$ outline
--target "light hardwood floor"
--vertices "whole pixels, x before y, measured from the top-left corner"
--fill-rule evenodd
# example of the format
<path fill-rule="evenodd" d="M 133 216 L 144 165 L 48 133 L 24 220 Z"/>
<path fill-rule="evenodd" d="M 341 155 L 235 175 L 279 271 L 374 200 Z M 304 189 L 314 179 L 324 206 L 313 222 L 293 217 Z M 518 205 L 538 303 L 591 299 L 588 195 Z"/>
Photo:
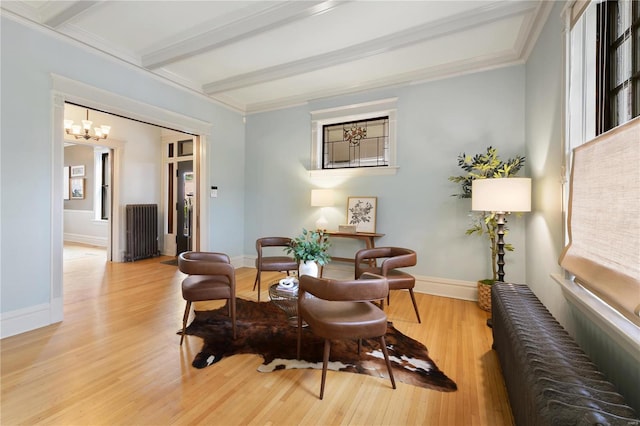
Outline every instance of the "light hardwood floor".
<path fill-rule="evenodd" d="M 319 401 L 320 370 L 296 370 L 262 373 L 255 371 L 262 361 L 258 355 L 237 355 L 201 370 L 191 367 L 191 362 L 203 344 L 199 337 L 187 336 L 181 348 L 178 337 L 184 305 L 180 292 L 181 274 L 176 267 L 162 264 L 163 257 L 128 263 L 108 263 L 104 256 L 88 247 L 78 246 L 65 253 L 64 322 L 1 340 L 1 424 L 112 425 L 137 425 L 190 424 L 235 425 L 351 424 L 358 425 L 509 425 L 513 422 L 496 354 L 491 349 L 491 331 L 485 324 L 488 314 L 478 308 L 475 303 L 421 294 L 416 295 L 423 322 L 418 325 L 407 292 L 393 292 L 387 312 L 397 329 L 427 345 L 433 360 L 459 387 L 455 393 L 438 392 L 400 383 L 394 391 L 387 380 L 354 374 L 328 372 L 324 401 Z M 255 271 L 251 268 L 237 269 L 238 297 L 256 300 L 252 287 Z M 215 308 L 219 302 L 198 303 L 196 309 Z M 277 278 L 278 274 L 265 274 L 264 282 Z M 261 298 L 269 300 L 266 290 Z"/>

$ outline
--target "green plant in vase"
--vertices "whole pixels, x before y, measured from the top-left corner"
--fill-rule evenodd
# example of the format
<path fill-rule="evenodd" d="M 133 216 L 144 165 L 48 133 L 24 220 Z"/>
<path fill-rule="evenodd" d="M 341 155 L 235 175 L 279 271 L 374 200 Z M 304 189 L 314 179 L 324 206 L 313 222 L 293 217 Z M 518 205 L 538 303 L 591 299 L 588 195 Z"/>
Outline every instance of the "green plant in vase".
<path fill-rule="evenodd" d="M 484 153 L 469 156 L 463 153 L 458 156 L 458 165 L 465 173 L 458 176 L 450 176 L 449 180 L 460 185 L 460 192 L 452 196 L 463 199 L 472 197 L 472 183 L 475 179 L 498 178 L 506 178 L 515 176 L 525 164 L 525 157 L 519 155 L 504 161 L 500 158 L 495 148 L 489 146 Z M 479 292 L 481 284 L 490 286 L 497 281 L 497 266 L 498 244 L 498 226 L 495 212 L 472 212 L 472 226 L 465 231 L 466 235 L 486 235 L 489 244 L 492 274 L 492 278 L 479 280 Z M 514 247 L 508 243 L 503 246 L 506 251 L 513 251 Z M 490 306 L 486 309 L 481 305 L 484 309 L 490 311 Z"/>
<path fill-rule="evenodd" d="M 306 267 L 312 268 L 307 274 L 317 276 L 317 271 L 318 265 L 323 266 L 331 260 L 328 251 L 330 244 L 328 238 L 322 230 L 309 231 L 303 228 L 302 234 L 293 239 L 290 245 L 285 249 L 286 253 L 293 255 L 294 259 L 300 263 L 300 276 L 307 272 Z"/>

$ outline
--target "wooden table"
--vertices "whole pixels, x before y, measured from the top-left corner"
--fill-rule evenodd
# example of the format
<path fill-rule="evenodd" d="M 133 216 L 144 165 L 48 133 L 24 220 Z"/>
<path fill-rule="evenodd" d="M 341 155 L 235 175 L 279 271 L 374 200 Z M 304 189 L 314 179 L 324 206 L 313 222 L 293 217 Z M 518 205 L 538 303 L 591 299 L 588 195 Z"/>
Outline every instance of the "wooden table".
<path fill-rule="evenodd" d="M 324 233 L 329 236 L 333 238 L 346 238 L 355 239 L 359 240 L 364 241 L 366 248 L 371 248 L 375 247 L 375 238 L 379 238 L 384 236 L 385 234 L 378 233 L 374 233 L 358 232 L 352 233 L 332 231 L 325 231 Z M 331 256 L 332 260 L 355 263 L 353 258 L 349 258 L 337 257 Z"/>

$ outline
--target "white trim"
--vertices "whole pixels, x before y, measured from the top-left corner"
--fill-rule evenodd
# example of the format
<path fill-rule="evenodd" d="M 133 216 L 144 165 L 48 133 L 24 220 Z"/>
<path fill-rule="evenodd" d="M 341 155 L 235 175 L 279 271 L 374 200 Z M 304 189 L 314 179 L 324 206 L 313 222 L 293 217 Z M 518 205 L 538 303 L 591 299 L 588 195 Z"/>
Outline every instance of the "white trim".
<path fill-rule="evenodd" d="M 606 334 L 611 337 L 614 341 L 640 362 L 640 328 L 625 318 L 608 305 L 574 282 L 558 274 L 551 274 L 551 276 L 560 286 L 568 301 L 577 308 Z"/>
<path fill-rule="evenodd" d="M 107 247 L 108 243 L 108 238 L 104 237 L 101 237 L 85 235 L 69 233 L 64 233 L 64 242 L 71 242 L 84 244 L 101 247 Z"/>
<path fill-rule="evenodd" d="M 477 282 L 450 279 L 444 278 L 415 275 L 416 283 L 414 290 L 418 293 L 469 301 L 477 301 Z M 354 271 L 352 264 L 344 262 L 331 262 L 323 268 L 323 276 L 329 277 L 335 279 L 352 279 Z M 255 268 L 256 255 L 245 255 L 242 257 L 234 258 L 232 262 L 236 268 L 242 267 Z"/>
<path fill-rule="evenodd" d="M 147 50 L 142 56 L 141 63 L 146 68 L 155 69 L 205 53 L 252 37 L 256 37 L 273 29 L 316 15 L 321 14 L 341 5 L 341 3 L 328 1 L 309 0 L 302 2 L 285 2 L 273 4 L 266 2 L 252 2 L 250 7 L 246 7 L 217 19 L 210 21 L 161 41 Z"/>
<path fill-rule="evenodd" d="M 309 177 L 313 178 L 349 177 L 362 176 L 370 176 L 393 175 L 397 174 L 398 167 L 386 166 L 384 167 L 349 168 L 329 169 L 325 169 L 309 170 Z"/>
<path fill-rule="evenodd" d="M 5 338 L 62 321 L 62 298 L 53 298 L 50 303 L 37 305 L 0 314 L 0 338 Z"/>
<path fill-rule="evenodd" d="M 49 37 L 69 43 L 84 50 L 93 54 L 98 54 L 105 58 L 109 58 L 129 68 L 145 73 L 145 76 L 173 87 L 200 98 L 214 105 L 222 106 L 238 113 L 243 113 L 245 109 L 242 109 L 206 95 L 200 89 L 201 85 L 195 82 L 191 82 L 191 84 L 183 83 L 184 79 L 173 79 L 164 74 L 156 73 L 144 68 L 138 63 L 138 59 L 130 56 L 130 53 L 121 51 L 117 49 L 112 52 L 109 51 L 110 47 L 105 45 L 99 40 L 92 39 L 93 37 L 81 32 L 73 32 L 74 27 L 69 27 L 64 34 L 58 31 L 52 29 L 40 23 L 37 17 L 32 19 L 33 14 L 29 13 L 26 15 L 6 8 L 4 2 L 0 10 L 0 15 L 5 16 L 14 21 L 45 34 Z M 5 2 L 7 5 L 20 4 L 20 2 Z M 82 40 L 92 40 L 93 45 Z M 21 6 L 20 10 L 24 10 Z"/>
<path fill-rule="evenodd" d="M 422 276 L 415 275 L 416 283 L 415 291 L 421 293 L 463 300 L 474 301 L 478 301 L 477 288 L 477 282 L 473 282 L 460 280 L 456 280 L 445 278 Z"/>
<path fill-rule="evenodd" d="M 430 40 L 436 39 L 445 35 L 474 28 L 512 16 L 524 15 L 531 12 L 536 6 L 528 2 L 493 2 L 465 12 L 442 18 L 400 31 L 336 50 L 252 71 L 215 81 L 203 84 L 203 90 L 206 94 L 213 95 L 223 92 L 242 89 L 251 86 L 281 79 L 314 71 L 321 67 L 325 67 L 344 64 L 377 55 L 382 51 L 388 51 L 418 44 Z"/>
<path fill-rule="evenodd" d="M 62 183 L 64 148 L 64 102 L 69 101 L 84 105 L 89 108 L 106 111 L 165 127 L 171 127 L 177 130 L 197 135 L 210 135 L 213 124 L 154 106 L 61 76 L 52 73 L 51 78 L 52 110 L 51 155 L 52 162 L 51 197 L 50 271 L 50 318 L 60 322 L 63 317 L 63 208 Z M 119 210 L 120 202 L 118 188 L 124 183 L 119 179 L 122 165 L 124 143 L 109 139 L 100 143 L 113 148 L 113 180 L 111 234 L 112 242 L 108 245 L 113 251 L 109 260 L 124 261 L 124 250 L 119 243 L 120 215 Z M 208 178 L 207 155 L 203 147 L 207 137 L 201 136 L 201 155 L 199 160 L 203 174 L 202 183 Z M 208 235 L 208 220 L 201 220 L 200 236 Z M 207 202 L 203 202 L 200 208 L 201 218 L 208 218 Z M 28 329 L 50 324 L 36 321 L 29 324 L 38 324 Z M 202 238 L 203 250 L 207 248 L 207 238 Z"/>
<path fill-rule="evenodd" d="M 313 111 L 310 112 L 311 118 L 311 151 L 310 176 L 315 177 L 350 176 L 375 175 L 387 175 L 396 174 L 397 170 L 397 104 L 398 98 L 390 98 L 380 100 Z M 387 161 L 389 165 L 384 167 L 366 167 L 331 169 L 323 169 L 322 149 L 323 145 L 322 131 L 323 126 L 337 123 L 377 118 L 382 116 L 388 116 L 389 134 L 389 149 Z"/>
<path fill-rule="evenodd" d="M 56 74 L 51 74 L 52 88 L 56 91 L 65 94 L 65 101 L 70 101 L 94 109 L 120 115 L 163 127 L 168 127 L 181 132 L 193 134 L 211 134 L 212 124 L 192 117 L 187 116 L 129 98 Z M 108 140 L 101 141 L 101 145 L 107 145 Z"/>

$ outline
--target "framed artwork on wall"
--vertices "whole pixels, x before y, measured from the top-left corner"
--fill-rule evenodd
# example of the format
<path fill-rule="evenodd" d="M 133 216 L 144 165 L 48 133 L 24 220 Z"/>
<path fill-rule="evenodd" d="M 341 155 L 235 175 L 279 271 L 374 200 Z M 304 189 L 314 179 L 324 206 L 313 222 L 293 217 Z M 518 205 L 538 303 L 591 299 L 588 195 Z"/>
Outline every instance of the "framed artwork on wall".
<path fill-rule="evenodd" d="M 71 166 L 71 170 L 70 175 L 72 177 L 81 177 L 85 176 L 85 166 L 83 165 L 78 165 L 76 166 Z"/>
<path fill-rule="evenodd" d="M 70 199 L 84 199 L 85 195 L 85 178 L 70 178 Z"/>
<path fill-rule="evenodd" d="M 376 219 L 377 197 L 348 197 L 347 210 L 347 224 L 356 226 L 356 232 L 376 233 Z"/>

